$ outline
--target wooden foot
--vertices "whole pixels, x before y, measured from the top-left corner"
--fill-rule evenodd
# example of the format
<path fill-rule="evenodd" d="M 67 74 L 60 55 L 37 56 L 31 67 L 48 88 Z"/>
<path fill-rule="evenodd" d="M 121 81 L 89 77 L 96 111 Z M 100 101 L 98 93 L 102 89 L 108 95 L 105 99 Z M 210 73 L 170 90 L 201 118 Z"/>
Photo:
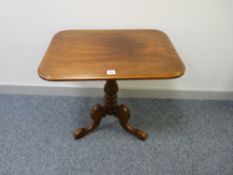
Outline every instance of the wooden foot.
<path fill-rule="evenodd" d="M 93 121 L 90 125 L 90 126 L 86 128 L 82 128 L 75 130 L 73 134 L 75 139 L 79 139 L 83 137 L 91 132 L 99 125 L 102 118 L 105 114 L 104 113 L 104 107 L 99 104 L 98 104 L 92 108 L 91 112 L 91 116 Z"/>
<path fill-rule="evenodd" d="M 129 120 L 130 116 L 130 112 L 127 106 L 123 104 L 121 105 L 119 105 L 117 109 L 117 113 L 116 115 L 119 120 L 120 123 L 123 128 L 133 135 L 142 140 L 146 140 L 147 136 L 147 133 L 139 129 L 134 128 L 130 125 Z"/>

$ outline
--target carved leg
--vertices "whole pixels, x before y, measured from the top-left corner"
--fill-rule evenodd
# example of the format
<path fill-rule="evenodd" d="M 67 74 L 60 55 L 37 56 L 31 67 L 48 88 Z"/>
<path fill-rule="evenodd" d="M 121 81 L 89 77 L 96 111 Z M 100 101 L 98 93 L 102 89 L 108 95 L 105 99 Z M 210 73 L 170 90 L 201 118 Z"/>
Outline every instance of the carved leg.
<path fill-rule="evenodd" d="M 122 104 L 117 107 L 117 112 L 116 116 L 119 120 L 120 123 L 123 128 L 138 138 L 142 140 L 146 140 L 147 136 L 147 133 L 139 129 L 134 128 L 130 125 L 129 120 L 130 116 L 130 112 L 127 106 Z"/>
<path fill-rule="evenodd" d="M 79 139 L 90 133 L 92 131 L 97 127 L 98 127 L 99 124 L 102 118 L 103 117 L 105 116 L 104 107 L 99 104 L 98 104 L 92 108 L 91 112 L 91 116 L 93 121 L 90 126 L 86 128 L 82 128 L 75 130 L 73 134 L 75 138 L 75 139 Z"/>

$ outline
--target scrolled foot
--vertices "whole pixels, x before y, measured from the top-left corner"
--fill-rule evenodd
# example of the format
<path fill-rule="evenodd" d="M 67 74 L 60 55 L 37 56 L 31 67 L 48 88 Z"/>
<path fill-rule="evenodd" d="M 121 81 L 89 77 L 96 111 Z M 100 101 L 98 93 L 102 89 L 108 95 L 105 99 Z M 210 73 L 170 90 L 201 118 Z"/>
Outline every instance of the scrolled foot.
<path fill-rule="evenodd" d="M 129 120 L 130 116 L 130 112 L 127 106 L 125 105 L 119 105 L 117 109 L 117 115 L 116 115 L 119 120 L 120 123 L 122 127 L 133 135 L 140 139 L 141 140 L 146 140 L 147 138 L 147 133 L 139 129 L 134 128 L 130 125 Z"/>
<path fill-rule="evenodd" d="M 79 139 L 83 137 L 89 133 L 90 132 L 92 131 L 86 128 L 80 128 L 76 130 L 73 132 L 73 135 L 75 139 Z"/>
<path fill-rule="evenodd" d="M 80 128 L 74 131 L 73 134 L 75 139 L 79 139 L 85 136 L 94 130 L 99 125 L 102 118 L 102 116 L 103 118 L 105 114 L 104 109 L 104 107 L 99 104 L 98 104 L 94 106 L 91 111 L 91 116 L 93 121 L 90 125 L 89 127 L 85 128 Z"/>

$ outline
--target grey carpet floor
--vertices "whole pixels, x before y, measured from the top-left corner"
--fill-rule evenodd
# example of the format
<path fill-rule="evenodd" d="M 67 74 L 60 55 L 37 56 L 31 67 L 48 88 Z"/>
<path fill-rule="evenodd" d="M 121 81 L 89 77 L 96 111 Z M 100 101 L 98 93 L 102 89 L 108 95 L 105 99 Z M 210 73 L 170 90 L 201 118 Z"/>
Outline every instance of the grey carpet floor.
<path fill-rule="evenodd" d="M 233 175 L 233 101 L 174 100 L 146 99 L 133 99 L 127 98 L 119 99 L 119 102 L 128 104 L 131 111 L 131 123 L 135 126 L 145 130 L 149 133 L 148 141 L 142 142 L 129 134 L 121 128 L 116 118 L 112 117 L 107 117 L 103 119 L 101 125 L 95 132 L 80 140 L 74 140 L 72 136 L 72 131 L 76 128 L 86 126 L 91 121 L 89 115 L 89 110 L 95 103 L 103 101 L 101 98 L 73 97 L 47 96 L 32 96 L 0 95 L 0 175 L 74 175 L 78 174 L 83 175 L 108 175 L 112 174 L 119 175 L 200 175 Z"/>

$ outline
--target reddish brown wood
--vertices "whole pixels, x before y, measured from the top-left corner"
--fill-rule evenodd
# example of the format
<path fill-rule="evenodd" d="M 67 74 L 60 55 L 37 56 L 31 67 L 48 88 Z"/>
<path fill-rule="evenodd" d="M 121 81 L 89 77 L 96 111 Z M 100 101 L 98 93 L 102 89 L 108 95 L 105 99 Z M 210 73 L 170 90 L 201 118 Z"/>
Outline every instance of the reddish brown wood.
<path fill-rule="evenodd" d="M 42 61 L 38 70 L 40 77 L 47 80 L 100 80 L 113 79 L 117 80 L 122 79 L 162 79 L 175 78 L 184 74 L 184 65 L 166 34 L 158 30 L 69 30 L 57 33 L 52 40 L 50 45 Z M 111 75 L 106 74 L 107 70 L 115 70 L 117 74 Z"/>
<path fill-rule="evenodd" d="M 105 94 L 104 103 L 105 113 L 108 115 L 116 115 L 117 105 L 117 98 L 118 86 L 116 82 L 116 80 L 110 80 L 106 81 L 106 83 L 104 87 Z"/>
<path fill-rule="evenodd" d="M 92 131 L 97 127 L 98 127 L 102 118 L 103 117 L 105 116 L 105 112 L 103 106 L 102 106 L 99 104 L 98 104 L 92 108 L 91 112 L 91 116 L 93 121 L 90 125 L 90 126 L 86 128 L 82 128 L 75 130 L 73 134 L 76 139 L 79 139 L 90 133 Z"/>
<path fill-rule="evenodd" d="M 91 125 L 89 127 L 85 128 L 77 129 L 74 133 L 74 138 L 79 139 L 90 133 L 92 131 L 98 126 L 101 120 L 101 118 L 106 116 L 107 115 L 113 115 L 118 118 L 121 125 L 125 130 L 129 132 L 133 135 L 142 140 L 144 140 L 147 138 L 147 134 L 143 131 L 132 127 L 129 122 L 130 114 L 128 107 L 125 105 L 118 105 L 117 102 L 117 96 L 118 86 L 116 80 L 107 80 L 104 89 L 105 91 L 104 106 L 99 105 L 99 104 L 95 106 L 92 110 L 91 114 L 93 121 Z"/>
<path fill-rule="evenodd" d="M 107 80 L 105 87 L 104 86 L 105 96 L 104 105 L 102 106 L 98 104 L 92 109 L 91 114 L 93 122 L 89 127 L 78 129 L 74 132 L 74 137 L 78 139 L 86 135 L 95 129 L 99 124 L 105 115 L 113 115 L 117 117 L 122 127 L 126 130 L 140 139 L 144 140 L 148 137 L 145 132 L 134 128 L 129 124 L 130 113 L 128 107 L 125 105 L 117 105 L 117 94 L 118 88 L 116 80 L 147 79 L 168 79 L 180 77 L 184 74 L 185 68 L 183 63 L 177 53 L 170 40 L 166 34 L 158 30 L 69 30 L 57 33 L 53 38 L 41 63 L 38 69 L 39 76 L 44 79 L 52 81 L 87 80 Z M 108 70 L 114 70 L 115 74 L 107 74 Z"/>
<path fill-rule="evenodd" d="M 121 105 L 119 105 L 117 109 L 117 112 L 116 116 L 117 116 L 122 127 L 129 132 L 137 137 L 142 140 L 146 140 L 147 136 L 146 132 L 143 131 L 139 129 L 134 128 L 130 125 L 129 120 L 130 116 L 130 112 L 127 106 L 123 104 Z"/>

